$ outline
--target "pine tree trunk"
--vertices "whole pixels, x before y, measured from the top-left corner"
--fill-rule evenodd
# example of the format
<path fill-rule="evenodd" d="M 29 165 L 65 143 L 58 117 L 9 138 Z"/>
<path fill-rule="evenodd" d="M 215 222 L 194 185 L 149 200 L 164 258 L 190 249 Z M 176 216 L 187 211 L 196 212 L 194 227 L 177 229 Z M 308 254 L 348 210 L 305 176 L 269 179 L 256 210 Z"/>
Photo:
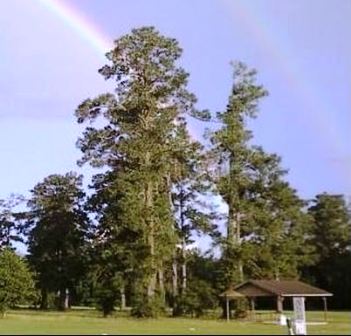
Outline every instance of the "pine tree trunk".
<path fill-rule="evenodd" d="M 239 249 L 241 245 L 241 215 L 238 211 L 236 214 L 236 235 L 235 239 L 238 247 Z M 243 260 L 240 258 L 238 261 L 238 265 L 239 281 L 242 283 L 244 280 L 243 267 Z"/>
<path fill-rule="evenodd" d="M 244 281 L 243 263 L 242 260 L 239 260 L 238 263 L 238 267 L 239 279 L 240 283 L 243 283 Z"/>
<path fill-rule="evenodd" d="M 69 301 L 71 300 L 69 300 L 70 296 L 69 289 L 66 289 L 65 302 L 64 301 L 65 310 L 69 309 L 70 307 Z"/>
<path fill-rule="evenodd" d="M 59 292 L 59 304 L 58 309 L 62 311 L 64 311 L 68 309 L 69 307 L 69 293 L 68 289 L 64 288 L 62 288 Z"/>
<path fill-rule="evenodd" d="M 160 296 L 162 300 L 163 304 L 165 304 L 165 294 L 164 277 L 164 272 L 162 268 L 161 267 L 158 271 L 159 286 Z"/>
<path fill-rule="evenodd" d="M 149 301 L 153 298 L 155 294 L 156 285 L 157 281 L 157 269 L 155 263 L 155 232 L 154 221 L 152 217 L 153 203 L 153 185 L 151 181 L 148 181 L 146 184 L 145 196 L 146 214 L 146 222 L 148 230 L 149 230 L 148 235 L 148 242 L 150 250 L 150 275 L 149 282 L 147 290 L 147 294 Z M 145 163 L 148 170 L 150 163 L 150 152 L 147 152 L 145 158 Z"/>
<path fill-rule="evenodd" d="M 184 196 L 184 191 L 182 186 L 182 189 L 180 193 L 180 205 L 179 209 L 180 213 L 180 222 L 182 233 L 182 260 L 181 271 L 182 279 L 181 288 L 182 294 L 184 294 L 186 289 L 187 283 L 187 278 L 186 257 L 186 235 L 187 233 L 185 227 L 186 222 L 185 221 L 185 208 L 184 201 L 185 203 Z"/>
<path fill-rule="evenodd" d="M 233 214 L 233 210 L 229 203 L 228 205 L 229 207 L 228 215 L 227 232 L 227 241 L 231 246 L 235 244 L 234 235 L 234 233 L 236 229 L 236 225 L 235 220 Z"/>
<path fill-rule="evenodd" d="M 181 267 L 182 273 L 182 287 L 181 285 L 182 290 L 182 294 L 184 294 L 186 290 L 187 284 L 187 274 L 186 257 L 186 243 L 185 238 L 183 238 L 182 243 L 182 263 Z"/>
<path fill-rule="evenodd" d="M 153 298 L 155 294 L 157 279 L 157 270 L 155 266 L 155 253 L 154 234 L 153 230 L 152 230 L 149 235 L 150 256 L 151 260 L 150 261 L 150 265 L 151 273 L 150 275 L 148 287 L 147 294 L 149 300 Z"/>
<path fill-rule="evenodd" d="M 125 310 L 126 306 L 126 301 L 125 290 L 125 286 L 122 286 L 121 289 L 121 310 Z"/>
<path fill-rule="evenodd" d="M 172 267 L 172 285 L 173 297 L 174 299 L 177 295 L 178 297 L 178 271 L 177 267 L 178 267 L 176 259 L 176 256 L 174 256 Z"/>
<path fill-rule="evenodd" d="M 235 248 L 239 249 L 241 244 L 241 237 L 240 216 L 241 216 L 239 212 L 235 212 L 234 210 L 234 206 L 233 205 L 229 205 L 229 211 L 228 220 L 227 233 L 228 245 L 232 247 L 230 248 Z M 237 268 L 238 278 L 239 282 L 243 282 L 244 280 L 243 267 L 243 263 L 241 259 L 240 258 L 238 259 Z"/>
<path fill-rule="evenodd" d="M 42 288 L 41 291 L 41 296 L 40 309 L 45 310 L 49 309 L 48 308 L 48 292 L 46 288 Z"/>

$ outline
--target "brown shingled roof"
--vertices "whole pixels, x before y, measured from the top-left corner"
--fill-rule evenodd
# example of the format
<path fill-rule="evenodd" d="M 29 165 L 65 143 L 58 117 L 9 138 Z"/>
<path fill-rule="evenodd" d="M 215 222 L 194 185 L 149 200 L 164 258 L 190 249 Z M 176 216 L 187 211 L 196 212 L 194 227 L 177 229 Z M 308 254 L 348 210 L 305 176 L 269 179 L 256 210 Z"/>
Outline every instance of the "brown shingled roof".
<path fill-rule="evenodd" d="M 334 295 L 324 290 L 310 285 L 300 281 L 294 280 L 280 280 L 282 281 L 274 280 L 250 280 L 236 287 L 235 290 L 239 292 L 244 291 L 249 287 L 255 287 L 263 291 L 272 296 L 318 296 L 322 297 L 329 296 Z"/>
<path fill-rule="evenodd" d="M 236 298 L 240 299 L 238 298 L 242 298 L 246 297 L 242 294 L 236 291 L 231 288 L 227 289 L 226 291 L 219 295 L 219 296 L 223 297 L 232 298 L 232 299 Z"/>

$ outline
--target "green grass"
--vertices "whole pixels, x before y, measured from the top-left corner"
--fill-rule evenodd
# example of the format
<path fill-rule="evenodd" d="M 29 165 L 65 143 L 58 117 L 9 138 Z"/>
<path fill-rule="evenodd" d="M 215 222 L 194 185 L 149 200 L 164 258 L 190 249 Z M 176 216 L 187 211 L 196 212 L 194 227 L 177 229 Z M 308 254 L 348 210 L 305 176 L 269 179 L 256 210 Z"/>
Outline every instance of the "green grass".
<path fill-rule="evenodd" d="M 287 328 L 271 324 L 236 321 L 227 322 L 219 320 L 191 319 L 183 318 L 162 318 L 155 320 L 150 319 L 146 320 L 139 320 L 126 317 L 121 317 L 101 318 L 97 312 L 92 310 L 74 310 L 66 313 L 50 312 L 44 312 L 25 310 L 9 311 L 4 319 L 0 320 L 0 334 L 118 334 L 143 334 L 147 335 L 156 334 L 187 334 L 191 335 L 214 334 L 237 334 L 256 335 L 287 334 Z M 310 326 L 307 327 L 308 334 L 340 334 L 350 334 L 351 330 L 351 325 L 350 321 L 351 313 L 343 312 L 330 312 L 328 317 L 330 322 L 326 325 Z M 307 318 L 311 321 L 322 320 L 323 314 L 319 312 L 309 312 Z"/>

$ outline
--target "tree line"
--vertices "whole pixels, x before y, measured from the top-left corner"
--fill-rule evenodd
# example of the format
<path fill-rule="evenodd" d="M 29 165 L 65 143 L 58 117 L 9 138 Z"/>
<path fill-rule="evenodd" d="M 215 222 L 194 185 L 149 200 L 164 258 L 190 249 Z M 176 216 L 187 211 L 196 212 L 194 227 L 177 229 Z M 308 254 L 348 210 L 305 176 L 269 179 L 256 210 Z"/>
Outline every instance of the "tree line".
<path fill-rule="evenodd" d="M 260 101 L 269 94 L 264 87 L 257 83 L 256 72 L 241 62 L 232 63 L 233 83 L 226 107 L 216 114 L 196 107 L 197 98 L 187 87 L 189 74 L 178 64 L 183 51 L 175 39 L 163 36 L 154 27 L 141 27 L 117 39 L 112 50 L 106 54 L 108 63 L 98 71 L 107 80 L 114 81 L 115 91 L 84 100 L 75 111 L 77 122 L 86 126 L 76 143 L 82 154 L 79 165 L 87 164 L 98 169 L 91 182 L 89 196 L 82 186 L 82 176 L 74 172 L 50 175 L 34 186 L 28 200 L 14 196 L 0 203 L 0 243 L 2 256 L 22 264 L 22 274 L 30 271 L 33 282 L 31 286 L 35 295 L 30 296 L 33 304 L 43 309 L 54 307 L 64 310 L 75 304 L 96 305 L 108 316 L 117 306 L 130 308 L 133 316 L 157 316 L 171 306 L 174 315 L 201 315 L 206 308 L 213 308 L 221 304 L 218 295 L 226 289 L 249 279 L 273 279 L 300 278 L 335 293 L 332 302 L 333 308 L 351 308 L 344 293 L 351 289 L 351 276 L 347 270 L 351 260 L 351 220 L 350 209 L 343 195 L 319 194 L 312 200 L 303 200 L 286 180 L 287 171 L 281 166 L 281 158 L 252 143 L 253 135 L 247 124 L 258 115 Z M 195 140 L 188 131 L 189 118 L 208 125 L 202 142 Z M 211 237 L 211 245 L 206 253 L 190 247 L 204 235 Z M 28 253 L 23 260 L 11 253 L 17 241 L 26 243 Z M 19 202 L 26 202 L 26 210 L 14 211 Z M 4 276 L 9 277 L 5 267 Z M 220 210 L 221 203 L 226 210 Z"/>

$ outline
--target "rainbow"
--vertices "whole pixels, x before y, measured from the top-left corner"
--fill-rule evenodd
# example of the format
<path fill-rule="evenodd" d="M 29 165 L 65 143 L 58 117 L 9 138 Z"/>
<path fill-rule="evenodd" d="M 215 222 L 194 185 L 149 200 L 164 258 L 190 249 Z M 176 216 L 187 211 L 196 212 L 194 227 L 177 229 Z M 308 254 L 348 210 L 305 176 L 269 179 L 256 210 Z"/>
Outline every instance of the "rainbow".
<path fill-rule="evenodd" d="M 304 122 L 334 156 L 343 157 L 345 150 L 344 146 L 348 143 L 341 138 L 342 133 L 332 117 L 333 111 L 324 100 L 322 101 L 316 91 L 311 87 L 310 82 L 306 77 L 292 61 L 291 53 L 286 43 L 282 43 L 277 32 L 273 32 L 263 23 L 262 13 L 257 13 L 257 9 L 252 6 L 249 1 L 245 1 L 221 0 L 222 3 L 235 20 L 240 22 L 246 26 L 250 33 L 257 43 L 272 59 L 283 75 L 287 85 L 291 89 L 295 90 L 302 102 L 309 112 L 301 117 Z M 101 31 L 93 22 L 86 17 L 77 9 L 63 0 L 36 0 L 40 3 L 69 26 L 98 53 L 99 56 L 104 57 L 105 53 L 112 48 L 112 39 Z M 343 165 L 343 174 L 347 176 L 347 180 L 351 182 L 351 172 L 349 165 Z"/>
<path fill-rule="evenodd" d="M 95 24 L 74 7 L 66 2 L 62 0 L 36 0 L 41 4 L 50 11 L 56 16 L 63 21 L 64 24 L 72 28 L 72 30 L 91 46 L 101 57 L 105 57 L 106 52 L 110 51 L 113 44 L 113 40 L 108 36 L 101 31 Z"/>
<path fill-rule="evenodd" d="M 249 32 L 258 44 L 279 68 L 284 77 L 287 87 L 294 90 L 297 94 L 304 106 L 308 109 L 308 113 L 299 116 L 326 148 L 331 155 L 328 159 L 342 158 L 347 150 L 345 146 L 349 143 L 341 137 L 342 133 L 333 116 L 333 110 L 325 99 L 322 100 L 320 96 L 312 86 L 310 82 L 298 67 L 292 60 L 293 58 L 285 39 L 280 39 L 278 31 L 274 31 L 265 23 L 261 13 L 254 7 L 250 1 L 220 0 L 227 12 L 237 21 L 245 25 Z M 342 166 L 342 173 L 351 184 L 351 173 L 350 166 L 347 164 Z"/>

